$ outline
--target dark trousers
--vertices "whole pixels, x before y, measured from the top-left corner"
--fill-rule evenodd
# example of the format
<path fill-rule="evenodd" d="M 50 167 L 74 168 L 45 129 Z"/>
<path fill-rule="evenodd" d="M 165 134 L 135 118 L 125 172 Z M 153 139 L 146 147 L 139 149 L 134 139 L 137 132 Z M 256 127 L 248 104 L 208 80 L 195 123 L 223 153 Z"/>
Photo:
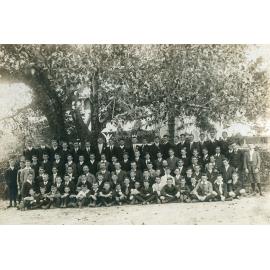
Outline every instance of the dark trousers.
<path fill-rule="evenodd" d="M 112 197 L 104 197 L 100 196 L 99 198 L 101 205 L 104 205 L 105 206 L 112 203 L 113 201 Z"/>
<path fill-rule="evenodd" d="M 9 186 L 8 189 L 8 195 L 10 203 L 11 206 L 13 201 L 14 203 L 15 204 L 16 204 L 17 196 L 18 191 L 17 193 L 17 187 L 11 186 Z"/>
<path fill-rule="evenodd" d="M 138 195 L 134 195 L 134 198 L 140 203 L 145 203 L 149 202 L 149 203 L 154 201 L 156 200 L 156 196 L 154 194 L 144 195 L 140 194 L 136 194 Z"/>

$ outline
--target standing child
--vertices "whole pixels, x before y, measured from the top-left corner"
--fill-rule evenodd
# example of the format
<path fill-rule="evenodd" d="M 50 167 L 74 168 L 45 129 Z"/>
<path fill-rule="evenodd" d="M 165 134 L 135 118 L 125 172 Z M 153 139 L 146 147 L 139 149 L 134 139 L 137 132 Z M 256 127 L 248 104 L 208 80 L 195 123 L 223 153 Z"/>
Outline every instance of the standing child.
<path fill-rule="evenodd" d="M 8 192 L 10 202 L 8 207 L 12 207 L 12 202 L 14 202 L 14 207 L 18 206 L 17 205 L 17 192 L 18 194 L 17 177 L 18 171 L 15 167 L 15 161 L 12 159 L 10 159 L 9 162 L 9 168 L 6 170 L 5 175 L 6 184 L 8 187 L 9 194 Z"/>

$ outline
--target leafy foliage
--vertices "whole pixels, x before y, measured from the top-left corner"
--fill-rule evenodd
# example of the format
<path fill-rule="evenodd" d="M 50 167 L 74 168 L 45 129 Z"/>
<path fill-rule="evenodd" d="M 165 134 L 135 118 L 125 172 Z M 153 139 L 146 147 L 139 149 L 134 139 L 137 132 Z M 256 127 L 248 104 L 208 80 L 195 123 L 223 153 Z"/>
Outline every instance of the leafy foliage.
<path fill-rule="evenodd" d="M 197 126 L 205 130 L 211 129 L 211 121 L 217 121 L 226 122 L 236 118 L 246 117 L 251 120 L 264 113 L 268 99 L 268 80 L 265 72 L 260 69 L 261 59 L 249 63 L 246 56 L 247 46 L 239 45 L 0 45 L 0 75 L 4 79 L 24 82 L 34 90 L 32 109 L 40 112 L 46 116 L 52 135 L 66 139 L 76 137 L 83 139 L 89 136 L 96 137 L 109 121 L 113 121 L 117 123 L 121 122 L 146 120 L 148 125 L 158 130 L 163 124 L 169 123 L 171 135 L 173 135 L 175 117 L 182 119 L 187 116 L 195 116 Z M 81 113 L 81 104 L 78 99 L 82 89 L 89 89 L 89 103 L 91 112 L 87 117 Z"/>

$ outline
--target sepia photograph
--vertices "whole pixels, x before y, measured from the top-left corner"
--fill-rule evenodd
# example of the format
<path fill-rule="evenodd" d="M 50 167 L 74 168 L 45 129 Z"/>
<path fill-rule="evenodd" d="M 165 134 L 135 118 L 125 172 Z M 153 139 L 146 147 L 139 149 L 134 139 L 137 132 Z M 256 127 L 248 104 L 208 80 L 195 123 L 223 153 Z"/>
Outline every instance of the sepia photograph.
<path fill-rule="evenodd" d="M 0 224 L 13 225 L 26 224 L 31 225 L 168 225 L 248 225 L 270 224 L 270 59 L 270 45 L 248 44 L 2 44 L 0 51 Z"/>

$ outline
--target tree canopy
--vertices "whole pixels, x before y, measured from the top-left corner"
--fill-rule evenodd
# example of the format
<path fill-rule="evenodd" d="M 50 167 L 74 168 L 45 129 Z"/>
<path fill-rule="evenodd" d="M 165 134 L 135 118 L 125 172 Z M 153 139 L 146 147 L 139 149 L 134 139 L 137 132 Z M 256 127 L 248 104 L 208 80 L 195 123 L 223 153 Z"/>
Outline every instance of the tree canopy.
<path fill-rule="evenodd" d="M 33 90 L 33 101 L 30 107 L 46 117 L 52 136 L 65 140 L 77 137 L 83 140 L 87 138 L 95 139 L 108 122 L 115 121 L 145 120 L 148 124 L 158 128 L 161 123 L 168 123 L 169 133 L 173 137 L 176 117 L 181 119 L 186 116 L 195 116 L 197 126 L 205 130 L 211 127 L 210 121 L 220 121 L 225 122 L 240 117 L 245 117 L 251 120 L 264 113 L 268 103 L 268 78 L 266 72 L 260 68 L 261 58 L 251 62 L 247 57 L 247 46 L 241 45 L 0 45 L 0 70 L 1 80 L 15 81 L 23 82 Z M 86 117 L 81 111 L 81 105 L 79 101 L 79 93 L 84 89 L 89 89 L 90 114 Z"/>

